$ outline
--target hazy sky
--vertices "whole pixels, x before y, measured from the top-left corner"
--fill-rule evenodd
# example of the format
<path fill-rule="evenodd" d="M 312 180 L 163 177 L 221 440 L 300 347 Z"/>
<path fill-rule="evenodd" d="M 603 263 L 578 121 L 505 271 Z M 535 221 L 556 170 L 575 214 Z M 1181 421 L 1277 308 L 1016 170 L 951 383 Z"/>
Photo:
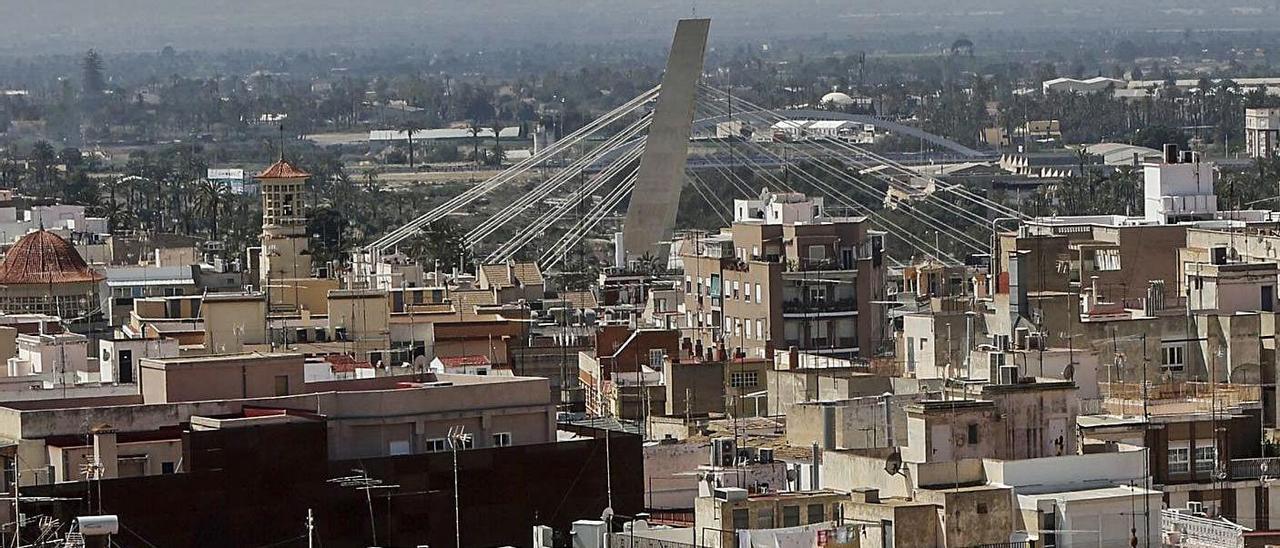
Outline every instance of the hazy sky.
<path fill-rule="evenodd" d="M 1058 0 L 0 0 L 0 53 L 61 53 L 95 47 L 109 51 L 154 50 L 169 44 L 181 49 L 360 47 L 401 43 L 419 45 L 515 45 L 567 41 L 648 40 L 669 37 L 675 19 L 696 13 L 713 18 L 713 38 L 760 39 L 809 33 L 857 34 L 861 32 L 1011 29 L 1044 26 L 1056 27 L 1207 28 L 1275 28 L 1279 0 L 1077 0 L 1066 2 Z"/>

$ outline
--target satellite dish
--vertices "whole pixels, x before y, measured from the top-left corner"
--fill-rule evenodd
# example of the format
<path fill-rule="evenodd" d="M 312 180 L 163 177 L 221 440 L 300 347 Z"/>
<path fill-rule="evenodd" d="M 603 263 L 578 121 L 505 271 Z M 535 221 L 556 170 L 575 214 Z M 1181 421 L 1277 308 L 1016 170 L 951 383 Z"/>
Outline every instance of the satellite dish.
<path fill-rule="evenodd" d="M 898 475 L 901 471 L 903 462 L 902 457 L 899 451 L 895 450 L 886 458 L 885 465 L 885 471 L 890 475 Z"/>
<path fill-rule="evenodd" d="M 1070 363 L 1065 366 L 1063 373 L 1063 377 L 1067 380 L 1073 380 L 1075 371 L 1075 363 Z"/>

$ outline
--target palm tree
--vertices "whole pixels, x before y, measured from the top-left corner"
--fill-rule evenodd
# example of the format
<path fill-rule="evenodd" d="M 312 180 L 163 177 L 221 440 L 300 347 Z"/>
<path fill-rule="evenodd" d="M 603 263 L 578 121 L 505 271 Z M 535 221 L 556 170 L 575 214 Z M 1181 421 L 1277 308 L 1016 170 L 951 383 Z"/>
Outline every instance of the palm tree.
<path fill-rule="evenodd" d="M 480 155 L 480 134 L 483 130 L 478 121 L 472 118 L 469 122 L 468 132 L 470 132 L 473 142 L 473 159 L 477 166 L 480 165 L 481 160 Z"/>
<path fill-rule="evenodd" d="M 505 159 L 505 153 L 501 146 L 500 140 L 501 132 L 505 127 L 502 121 L 495 119 L 491 122 L 491 127 L 494 137 L 493 156 L 492 161 L 494 165 L 500 167 Z"/>
<path fill-rule="evenodd" d="M 230 190 L 226 184 L 216 180 L 202 179 L 197 182 L 197 209 L 207 218 L 211 238 L 219 238 L 218 226 L 219 212 L 223 205 L 228 199 L 230 195 Z"/>
<path fill-rule="evenodd" d="M 401 129 L 407 133 L 408 143 L 408 162 L 411 170 L 415 167 L 414 133 L 422 129 L 422 124 L 415 120 L 407 120 L 401 125 Z"/>

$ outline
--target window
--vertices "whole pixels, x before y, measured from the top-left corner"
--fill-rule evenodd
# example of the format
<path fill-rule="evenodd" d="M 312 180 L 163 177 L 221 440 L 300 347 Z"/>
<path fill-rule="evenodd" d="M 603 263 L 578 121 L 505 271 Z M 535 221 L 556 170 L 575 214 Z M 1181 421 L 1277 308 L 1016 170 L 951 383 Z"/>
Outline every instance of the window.
<path fill-rule="evenodd" d="M 740 294 L 740 281 L 734 280 L 732 284 L 732 296 L 735 300 L 739 298 Z"/>
<path fill-rule="evenodd" d="M 448 450 L 448 443 L 446 439 L 442 438 L 426 439 L 425 449 L 427 453 L 444 452 Z"/>
<path fill-rule="evenodd" d="M 1179 371 L 1183 370 L 1185 362 L 1184 361 L 1185 343 L 1162 343 L 1161 348 L 1161 368 L 1173 371 Z"/>
<path fill-rule="evenodd" d="M 692 290 L 692 282 L 690 276 L 685 276 L 684 289 L 685 293 L 690 293 Z"/>
<path fill-rule="evenodd" d="M 738 372 L 732 372 L 730 378 L 730 386 L 733 388 L 746 388 L 758 386 L 758 372 L 754 371 L 740 371 Z"/>
<path fill-rule="evenodd" d="M 512 436 L 510 432 L 502 432 L 500 433 L 496 433 L 492 435 L 492 445 L 495 447 L 506 447 L 512 445 Z"/>
<path fill-rule="evenodd" d="M 410 440 L 390 440 L 388 443 L 388 455 L 391 456 L 407 455 L 412 453 L 412 448 Z"/>
<path fill-rule="evenodd" d="M 1095 252 L 1095 269 L 1099 271 L 1113 271 L 1120 270 L 1120 255 L 1118 249 L 1102 249 Z"/>
<path fill-rule="evenodd" d="M 758 304 L 762 303 L 762 293 L 761 284 L 757 283 L 755 285 L 755 302 Z"/>
<path fill-rule="evenodd" d="M 654 348 L 649 350 L 649 365 L 651 368 L 660 370 L 664 367 L 665 350 L 661 348 Z"/>
<path fill-rule="evenodd" d="M 474 448 L 474 437 L 468 434 L 464 434 L 459 440 L 458 445 L 458 449 L 466 450 Z"/>
<path fill-rule="evenodd" d="M 978 502 L 976 508 L 976 513 L 980 515 L 984 515 L 988 513 L 989 509 L 987 504 L 982 502 Z"/>
<path fill-rule="evenodd" d="M 749 516 L 749 510 L 744 508 L 738 508 L 733 510 L 732 515 L 733 524 L 732 525 L 732 530 L 741 530 L 750 529 Z"/>
<path fill-rule="evenodd" d="M 1194 453 L 1195 461 L 1195 472 L 1212 472 L 1216 467 L 1217 463 L 1216 448 L 1205 440 L 1206 446 L 1197 446 Z"/>
<path fill-rule="evenodd" d="M 757 521 L 754 528 L 761 529 L 775 528 L 774 522 L 773 507 L 763 507 L 758 509 L 757 514 Z"/>
<path fill-rule="evenodd" d="M 161 474 L 174 474 L 176 470 L 175 463 L 173 462 L 161 462 Z"/>
<path fill-rule="evenodd" d="M 759 340 L 766 340 L 764 327 L 763 326 L 763 320 L 757 319 L 755 320 L 756 328 L 756 332 Z M 772 356 L 768 356 L 768 358 L 772 359 Z"/>
<path fill-rule="evenodd" d="M 1170 447 L 1168 450 L 1168 472 L 1171 474 L 1184 474 L 1189 472 L 1190 451 L 1189 447 Z"/>
<path fill-rule="evenodd" d="M 854 268 L 855 256 L 855 250 L 852 248 L 846 247 L 841 249 L 841 267 L 847 270 Z"/>
<path fill-rule="evenodd" d="M 807 511 L 807 520 L 809 524 L 821 523 L 825 521 L 825 506 L 822 504 L 809 504 Z"/>
<path fill-rule="evenodd" d="M 800 525 L 800 507 L 796 505 L 782 507 L 782 527 L 795 527 Z"/>
<path fill-rule="evenodd" d="M 967 431 L 967 444 L 975 444 L 979 443 L 979 429 L 977 424 L 969 424 Z"/>
<path fill-rule="evenodd" d="M 826 250 L 825 246 L 819 245 L 810 245 L 808 248 L 808 258 L 812 261 L 821 261 L 826 259 Z"/>
<path fill-rule="evenodd" d="M 745 336 L 748 340 L 753 338 L 752 323 L 750 320 L 745 320 Z"/>
<path fill-rule="evenodd" d="M 277 375 L 275 378 L 275 396 L 284 396 L 289 395 L 289 379 L 287 375 Z"/>

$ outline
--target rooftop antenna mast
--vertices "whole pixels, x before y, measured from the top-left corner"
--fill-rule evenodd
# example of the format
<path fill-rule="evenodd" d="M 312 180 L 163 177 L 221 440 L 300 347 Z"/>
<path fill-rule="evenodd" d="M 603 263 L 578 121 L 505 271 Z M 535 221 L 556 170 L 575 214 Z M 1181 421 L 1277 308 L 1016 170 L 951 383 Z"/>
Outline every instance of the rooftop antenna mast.
<path fill-rule="evenodd" d="M 285 153 L 284 154 L 285 144 L 285 136 L 284 131 L 285 129 L 283 124 L 278 125 L 278 137 L 279 141 L 278 158 L 279 161 L 284 161 Z"/>

